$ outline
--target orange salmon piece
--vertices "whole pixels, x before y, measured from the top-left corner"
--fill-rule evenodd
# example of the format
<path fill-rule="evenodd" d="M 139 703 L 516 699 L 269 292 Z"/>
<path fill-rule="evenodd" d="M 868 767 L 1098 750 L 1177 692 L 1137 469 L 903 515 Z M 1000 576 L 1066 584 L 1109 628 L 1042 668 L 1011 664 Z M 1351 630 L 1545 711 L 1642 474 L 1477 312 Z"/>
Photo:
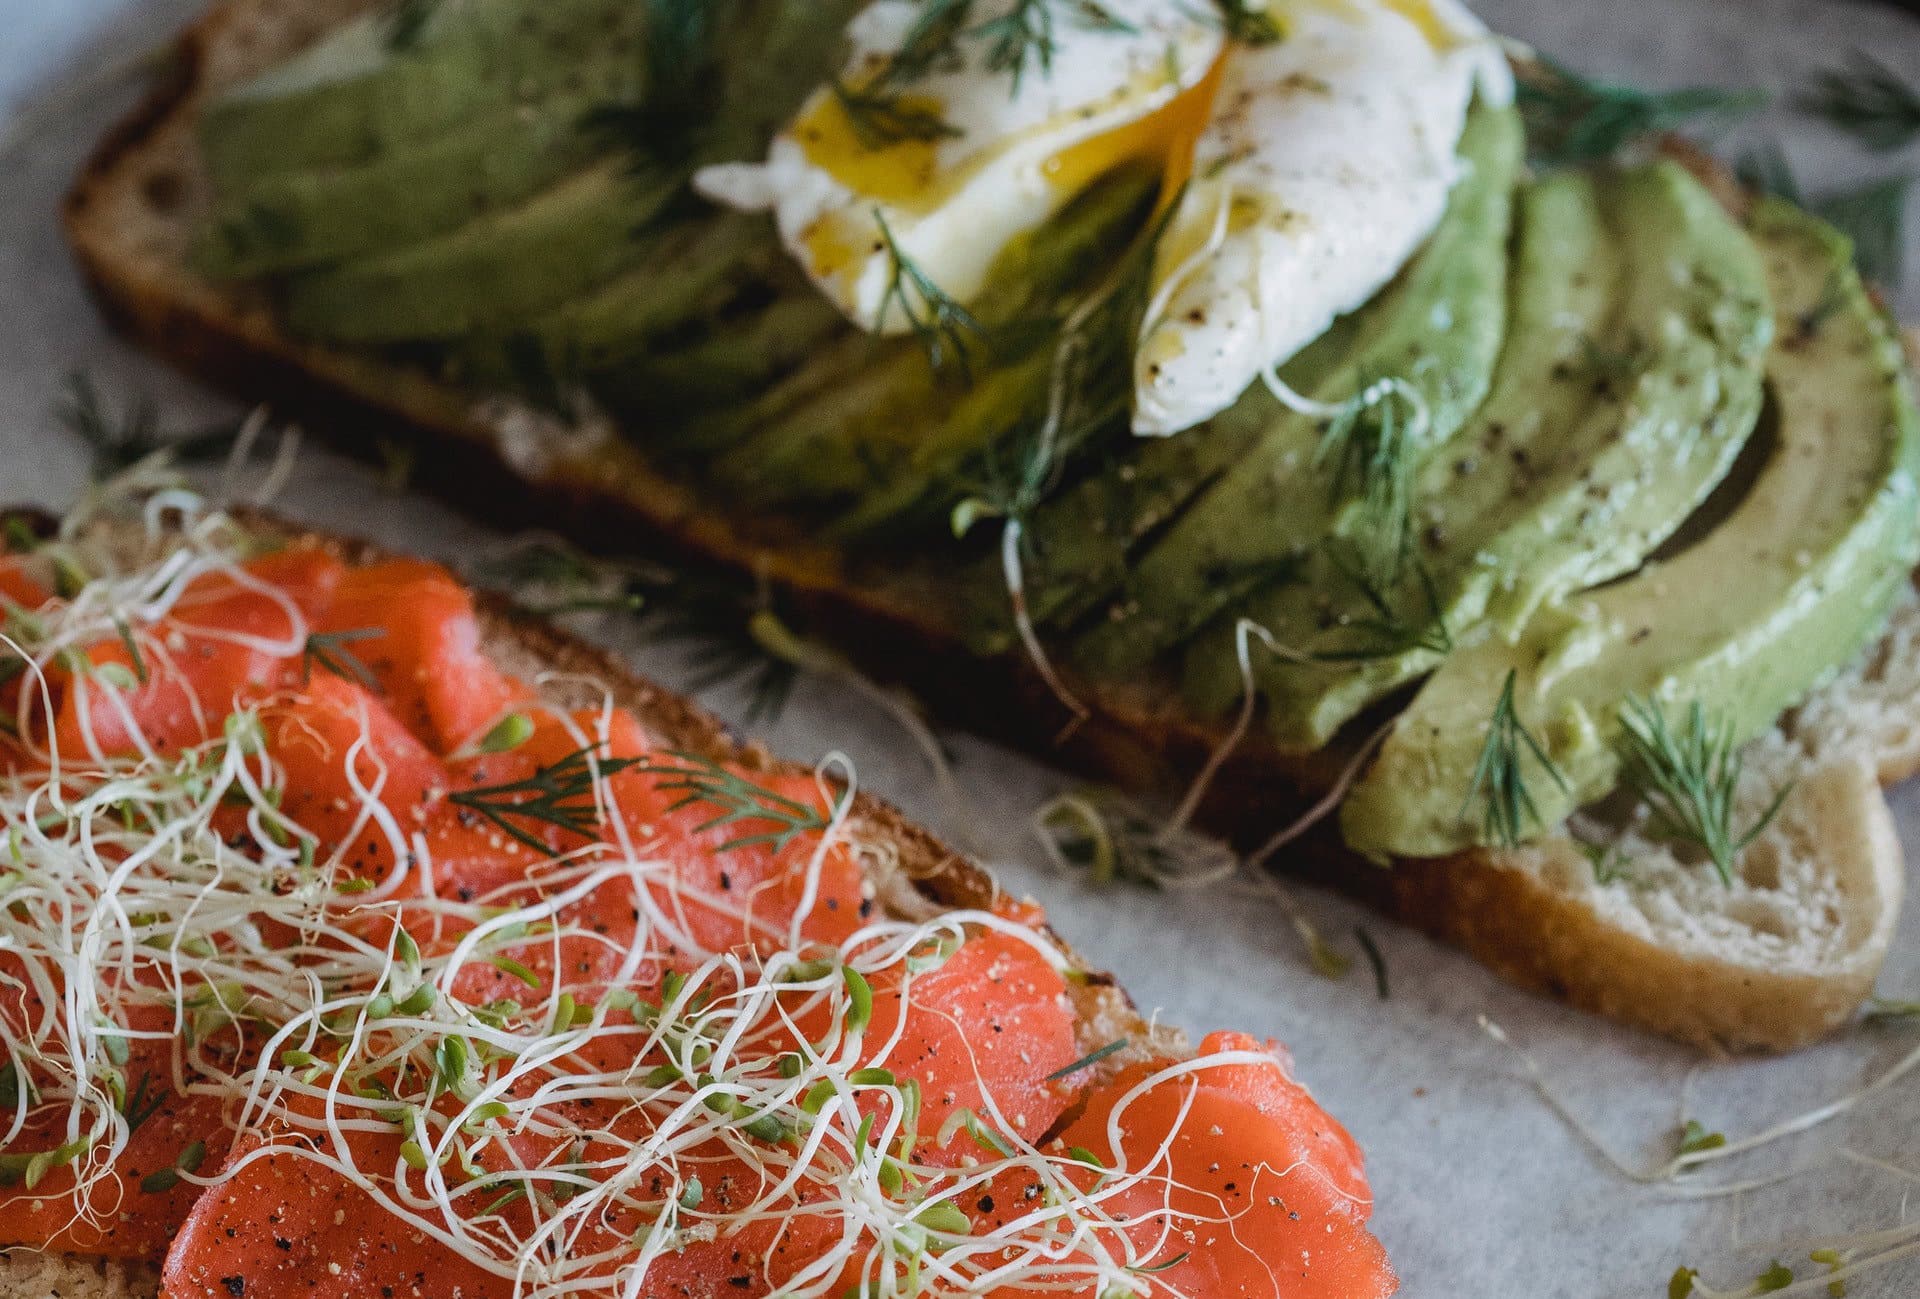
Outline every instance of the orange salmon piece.
<path fill-rule="evenodd" d="M 377 679 L 382 697 L 397 718 L 436 753 L 447 754 L 477 737 L 511 706 L 532 696 L 527 687 L 500 672 L 482 652 L 472 594 L 440 566 L 416 560 L 393 560 L 347 571 L 319 631 L 332 636 L 362 632 L 370 634 L 339 642 Z"/>

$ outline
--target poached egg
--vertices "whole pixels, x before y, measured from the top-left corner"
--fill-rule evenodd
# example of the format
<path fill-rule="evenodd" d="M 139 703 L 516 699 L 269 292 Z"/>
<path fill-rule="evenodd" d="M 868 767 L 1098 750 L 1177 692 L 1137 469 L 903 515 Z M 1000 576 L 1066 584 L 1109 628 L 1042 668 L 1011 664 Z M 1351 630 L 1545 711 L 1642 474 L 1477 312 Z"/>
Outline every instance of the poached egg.
<path fill-rule="evenodd" d="M 1134 430 L 1141 435 L 1170 435 L 1192 427 L 1232 405 L 1246 390 L 1375 294 L 1398 272 L 1438 224 L 1460 168 L 1456 150 L 1475 91 L 1495 106 L 1510 102 L 1514 89 L 1505 56 L 1491 33 L 1456 0 L 1277 0 L 1272 9 L 1286 35 L 1276 43 L 1230 51 L 1210 121 L 1198 140 L 1189 184 L 1157 250 L 1153 291 L 1136 352 Z"/>
<path fill-rule="evenodd" d="M 879 0 L 856 15 L 847 32 L 853 50 L 837 84 L 819 88 L 774 141 L 764 162 L 705 167 L 694 179 L 700 193 L 730 208 L 771 212 L 784 243 L 815 285 L 857 325 L 872 332 L 905 333 L 912 325 L 891 291 L 904 258 L 949 297 L 965 303 L 981 291 L 995 258 L 1017 238 L 1043 224 L 1095 180 L 1126 162 L 1187 159 L 1206 121 L 1227 40 L 1207 0 Z M 1022 29 L 1044 33 L 1040 39 L 1006 44 Z"/>

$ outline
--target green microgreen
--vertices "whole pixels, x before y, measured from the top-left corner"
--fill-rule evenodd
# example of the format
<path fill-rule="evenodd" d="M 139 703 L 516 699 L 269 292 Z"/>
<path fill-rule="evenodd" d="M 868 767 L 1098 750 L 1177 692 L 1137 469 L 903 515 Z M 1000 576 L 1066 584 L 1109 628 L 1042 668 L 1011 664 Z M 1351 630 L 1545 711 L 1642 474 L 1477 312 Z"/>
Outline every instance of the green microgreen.
<path fill-rule="evenodd" d="M 707 758 L 682 751 L 669 751 L 670 761 L 651 759 L 628 762 L 643 774 L 654 777 L 657 788 L 679 796 L 666 810 L 671 811 L 702 803 L 716 810 L 716 815 L 696 827 L 696 833 L 723 827 L 765 824 L 768 828 L 738 835 L 719 845 L 722 852 L 763 844 L 776 853 L 784 850 L 796 837 L 825 830 L 830 819 L 810 805 L 754 783 L 745 776 Z"/>
<path fill-rule="evenodd" d="M 1055 1081 L 1089 1068 L 1103 1060 L 1127 1048 L 1130 1040 L 1123 1038 L 1107 1043 L 1077 1060 L 1045 1076 L 1044 1081 Z"/>
<path fill-rule="evenodd" d="M 1684 726 L 1676 731 L 1659 701 L 1630 698 L 1621 710 L 1628 779 L 1639 789 L 1651 814 L 1651 829 L 1668 840 L 1696 845 L 1705 851 L 1724 883 L 1730 887 L 1738 855 L 1775 819 L 1792 788 L 1791 783 L 1778 790 L 1766 808 L 1744 832 L 1735 833 L 1733 824 L 1743 763 L 1729 719 L 1708 715 L 1698 699 L 1689 706 Z"/>
<path fill-rule="evenodd" d="M 1461 810 L 1463 815 L 1477 797 L 1484 800 L 1483 829 L 1486 839 L 1509 848 L 1518 845 L 1525 836 L 1527 824 L 1540 827 L 1539 810 L 1525 779 L 1524 763 L 1528 754 L 1563 793 L 1568 789 L 1565 779 L 1547 752 L 1521 721 L 1515 705 L 1517 672 L 1509 669 L 1490 720 L 1488 733 Z"/>
<path fill-rule="evenodd" d="M 1390 987 L 1388 971 L 1383 953 L 1371 933 L 1363 926 L 1355 926 L 1354 933 L 1356 940 L 1367 960 L 1372 971 L 1378 998 L 1383 1001 L 1390 999 Z"/>
<path fill-rule="evenodd" d="M 1635 142 L 1697 121 L 1735 117 L 1763 108 L 1769 97 L 1762 91 L 1693 86 L 1659 93 L 1587 78 L 1543 56 L 1521 78 L 1518 99 L 1525 121 L 1530 151 L 1536 162 L 1548 166 L 1574 166 L 1611 158 Z"/>
<path fill-rule="evenodd" d="M 1889 152 L 1903 147 L 1920 137 L 1920 84 L 1907 79 L 1898 69 L 1857 48 L 1839 65 L 1820 72 L 1805 92 L 1796 98 L 1796 106 L 1823 119 L 1876 152 Z"/>
<path fill-rule="evenodd" d="M 1678 1134 L 1676 1148 L 1676 1156 L 1685 1156 L 1725 1147 L 1727 1140 L 1724 1134 L 1708 1130 L 1696 1120 L 1688 1119 Z"/>
<path fill-rule="evenodd" d="M 598 780 L 643 763 L 639 758 L 595 758 L 595 745 L 582 747 L 520 780 L 456 791 L 448 796 L 453 803 L 474 810 L 520 843 L 544 854 L 550 847 L 524 825 L 528 822 L 550 825 L 587 838 L 596 838 L 601 814 L 592 793 Z"/>
<path fill-rule="evenodd" d="M 523 745 L 534 733 L 534 723 L 526 713 L 514 712 L 499 720 L 478 742 L 478 751 L 487 754 L 497 754 L 511 751 Z"/>
<path fill-rule="evenodd" d="M 142 1191 L 151 1194 L 157 1194 L 172 1190 L 181 1180 L 181 1173 L 195 1173 L 204 1161 L 206 1150 L 204 1141 L 196 1140 L 184 1148 L 170 1166 L 159 1170 L 143 1178 L 140 1184 Z"/>

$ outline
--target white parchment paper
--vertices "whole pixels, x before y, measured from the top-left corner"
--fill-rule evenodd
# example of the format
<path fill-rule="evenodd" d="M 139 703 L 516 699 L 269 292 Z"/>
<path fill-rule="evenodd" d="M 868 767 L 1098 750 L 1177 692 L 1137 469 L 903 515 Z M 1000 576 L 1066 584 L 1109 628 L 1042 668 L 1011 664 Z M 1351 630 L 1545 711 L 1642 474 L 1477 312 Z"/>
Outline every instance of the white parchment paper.
<path fill-rule="evenodd" d="M 1116 969 L 1143 1007 L 1195 1031 L 1234 1026 L 1289 1042 L 1302 1076 L 1366 1145 L 1377 1199 L 1376 1221 L 1413 1299 L 1450 1296 L 1658 1296 L 1681 1263 L 1728 1290 L 1743 1286 L 1777 1257 L 1807 1278 L 1823 1271 L 1793 1245 L 1814 1233 L 1892 1228 L 1904 1221 L 1908 1191 L 1920 1188 L 1920 1076 L 1879 1094 L 1839 1121 L 1694 1180 L 1793 1174 L 1785 1183 L 1736 1197 L 1700 1200 L 1632 1183 L 1604 1164 L 1532 1092 L 1514 1055 L 1482 1033 L 1476 1018 L 1488 1015 L 1531 1051 L 1564 1097 L 1613 1151 L 1638 1168 L 1663 1162 L 1684 1117 L 1736 1138 L 1858 1087 L 1920 1043 L 1920 1028 L 1862 1029 L 1786 1061 L 1721 1061 L 1613 1027 L 1508 988 L 1470 961 L 1324 894 L 1296 887 L 1298 902 L 1354 967 L 1337 981 L 1317 974 L 1271 894 L 1244 884 L 1176 895 L 1091 887 L 1050 870 L 1024 829 L 1029 812 L 1067 782 L 1043 767 L 960 736 L 952 741 L 967 807 L 943 801 L 912 745 L 887 717 L 844 686 L 815 682 L 761 735 L 795 758 L 843 751 L 866 785 L 985 852 L 1010 885 L 1040 897 L 1070 940 Z M 135 92 L 110 74 L 192 14 L 192 0 L 0 0 L 0 124 L 26 104 L 35 106 L 25 145 L 0 158 L 0 499 L 64 507 L 86 480 L 83 451 L 50 417 L 64 373 L 85 366 L 110 396 L 146 393 L 181 427 L 229 411 L 224 402 L 108 337 L 89 308 L 56 229 L 55 203 L 91 142 Z M 1694 81 L 1789 90 L 1857 45 L 1920 75 L 1920 21 L 1879 4 L 1802 0 L 1675 0 L 1635 3 L 1485 0 L 1479 7 L 1497 27 L 1585 69 L 1656 87 Z M 278 505 L 296 517 L 459 563 L 500 543 L 500 537 L 421 498 L 386 494 L 369 471 L 311 450 Z M 1920 156 L 1868 159 L 1835 134 L 1775 112 L 1725 135 L 1728 152 L 1777 136 L 1811 189 L 1920 164 Z M 1913 907 L 1881 986 L 1889 996 L 1920 997 L 1920 907 Z M 1852 1296 L 1920 1296 L 1920 1255 L 1850 1287 Z M 673 683 L 689 666 L 676 654 L 604 627 L 646 669 Z M 1380 999 L 1353 934 L 1363 924 L 1383 951 L 1392 995 Z M 1895 795 L 1908 841 L 1920 846 L 1920 789 Z M 707 702 L 738 719 L 745 700 L 721 691 Z M 1902 315 L 1920 320 L 1920 291 L 1908 289 Z M 1844 1152 L 1915 1170 L 1870 1166 Z"/>

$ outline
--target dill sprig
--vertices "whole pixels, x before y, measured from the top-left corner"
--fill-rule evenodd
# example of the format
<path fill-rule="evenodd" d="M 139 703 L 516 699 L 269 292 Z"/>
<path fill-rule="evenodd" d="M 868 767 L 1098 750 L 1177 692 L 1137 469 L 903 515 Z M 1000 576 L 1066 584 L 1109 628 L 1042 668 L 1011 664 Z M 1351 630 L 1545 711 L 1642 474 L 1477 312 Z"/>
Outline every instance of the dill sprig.
<path fill-rule="evenodd" d="M 1520 720 L 1514 702 L 1517 672 L 1509 669 L 1494 709 L 1487 736 L 1462 807 L 1462 816 L 1478 797 L 1484 799 L 1483 829 L 1487 839 L 1509 848 L 1522 843 L 1528 821 L 1536 828 L 1542 827 L 1538 808 L 1525 780 L 1524 761 L 1527 754 L 1564 793 L 1567 789 L 1565 779 L 1543 747 Z"/>
<path fill-rule="evenodd" d="M 1017 94 L 1029 60 L 1036 60 L 1045 75 L 1050 75 L 1057 48 L 1055 34 L 1055 4 L 1061 0 L 1017 0 L 1005 14 L 969 29 L 969 33 L 988 42 L 986 65 L 991 72 L 1011 73 L 1014 90 Z M 1070 18 L 1089 29 L 1124 34 L 1135 34 L 1138 30 L 1093 0 L 1066 0 Z"/>
<path fill-rule="evenodd" d="M 831 89 L 850 122 L 862 147 L 872 150 L 909 140 L 929 141 L 962 135 L 934 109 L 912 101 L 900 94 L 868 86 L 854 87 L 840 78 L 831 82 Z"/>
<path fill-rule="evenodd" d="M 1793 786 L 1782 787 L 1759 817 L 1743 832 L 1735 833 L 1733 822 L 1743 764 L 1729 719 L 1709 716 L 1697 699 L 1689 707 L 1684 726 L 1676 731 L 1659 702 L 1629 698 L 1621 710 L 1629 780 L 1637 787 L 1649 808 L 1654 832 L 1672 841 L 1694 844 L 1706 852 L 1724 883 L 1731 886 L 1738 857 L 1775 819 Z"/>
<path fill-rule="evenodd" d="M 1321 467 L 1334 462 L 1328 485 L 1330 503 L 1336 504 L 1350 492 L 1359 498 L 1365 543 L 1358 551 L 1369 579 L 1380 588 L 1398 583 L 1412 550 L 1412 482 L 1419 420 L 1404 408 L 1408 401 L 1401 387 L 1368 383 L 1327 422 L 1315 451 L 1314 464 Z"/>
<path fill-rule="evenodd" d="M 1214 0 L 1219 19 L 1229 39 L 1236 43 L 1252 46 L 1262 46 L 1277 42 L 1284 38 L 1285 32 L 1278 18 L 1262 0 Z"/>
<path fill-rule="evenodd" d="M 1411 617 L 1388 598 L 1387 591 L 1372 579 L 1363 561 L 1348 547 L 1330 541 L 1325 549 L 1329 560 L 1356 589 L 1373 613 L 1368 616 L 1348 620 L 1343 626 L 1365 638 L 1354 645 L 1312 654 L 1315 660 L 1328 663 L 1356 663 L 1396 658 L 1419 650 L 1441 656 L 1452 652 L 1455 646 L 1433 575 L 1426 565 L 1416 560 L 1412 565 L 1423 604 L 1422 617 Z"/>
<path fill-rule="evenodd" d="M 901 250 L 882 212 L 876 208 L 873 214 L 889 258 L 888 284 L 876 315 L 876 327 L 883 327 L 896 304 L 924 349 L 935 372 L 954 366 L 965 381 L 972 381 L 970 348 L 985 348 L 989 342 L 986 327 L 960 303 L 950 296 Z"/>
<path fill-rule="evenodd" d="M 725 827 L 764 823 L 772 828 L 735 836 L 719 846 L 721 853 L 761 844 L 781 853 L 798 836 L 827 829 L 830 819 L 812 806 L 755 783 L 739 773 L 700 755 L 670 750 L 672 761 L 642 760 L 632 764 L 640 772 L 655 777 L 656 788 L 680 795 L 666 810 L 674 811 L 701 803 L 716 809 L 716 815 L 695 828 L 699 832 Z"/>
<path fill-rule="evenodd" d="M 549 846 L 524 826 L 529 821 L 558 827 L 587 838 L 598 838 L 599 808 L 592 795 L 596 782 L 645 761 L 637 758 L 595 758 L 596 745 L 580 748 L 522 780 L 456 791 L 448 795 L 451 802 L 479 813 L 512 838 L 538 852 L 549 852 Z"/>
<path fill-rule="evenodd" d="M 1693 86 L 1660 93 L 1587 78 L 1542 55 L 1521 79 L 1518 101 L 1524 117 L 1530 151 L 1536 162 L 1548 166 L 1572 166 L 1610 158 L 1635 141 L 1704 119 L 1723 119 L 1752 112 L 1769 102 L 1765 91 Z"/>
<path fill-rule="evenodd" d="M 1890 288 L 1898 288 L 1904 279 L 1905 231 L 1907 200 L 1915 178 L 1910 175 L 1887 176 L 1853 188 L 1816 195 L 1806 194 L 1783 150 L 1774 142 L 1747 152 L 1736 165 L 1736 176 L 1750 188 L 1794 203 L 1831 224 L 1853 243 L 1855 262 L 1864 278 Z M 1811 321 L 1814 327 L 1842 301 L 1836 292 L 1823 302 Z"/>
<path fill-rule="evenodd" d="M 661 160 L 677 163 L 693 151 L 713 117 L 721 82 L 714 69 L 714 34 L 721 19 L 719 0 L 643 0 L 646 12 L 644 57 L 646 77 L 640 103 L 609 103 L 591 109 L 582 123 L 584 129 L 625 147 L 641 166 Z"/>
<path fill-rule="evenodd" d="M 770 652 L 752 630 L 755 616 L 774 611 L 767 593 L 743 582 L 706 574 L 676 572 L 647 565 L 620 565 L 594 560 L 558 542 L 542 540 L 525 545 L 483 566 L 477 575 L 484 584 L 508 592 L 518 613 L 543 619 L 581 612 L 624 612 L 643 616 L 642 628 L 657 640 L 696 651 L 700 666 L 688 684 L 696 692 L 735 684 L 748 693 L 747 721 L 775 719 L 785 707 L 799 678 L 799 666 Z"/>
<path fill-rule="evenodd" d="M 351 643 L 385 636 L 385 631 L 375 628 L 360 628 L 330 632 L 317 632 L 309 635 L 303 647 L 301 664 L 303 685 L 310 682 L 315 664 L 334 675 L 357 684 L 376 694 L 381 688 L 377 675 L 350 649 Z"/>
<path fill-rule="evenodd" d="M 219 460 L 231 452 L 241 429 L 239 421 L 229 421 L 184 434 L 167 434 L 160 429 L 158 407 L 149 396 L 137 397 L 117 414 L 109 408 L 91 374 L 80 369 L 67 374 L 55 412 L 57 420 L 91 448 L 93 473 L 98 479 L 113 475 L 165 449 L 181 461 L 200 462 Z"/>
<path fill-rule="evenodd" d="M 1795 101 L 1796 107 L 1821 118 L 1876 152 L 1892 152 L 1920 137 L 1920 85 L 1906 80 L 1898 70 L 1857 48 L 1841 65 L 1822 71 Z"/>
<path fill-rule="evenodd" d="M 394 0 L 387 18 L 385 44 L 390 51 L 402 52 L 416 48 L 441 0 Z"/>

